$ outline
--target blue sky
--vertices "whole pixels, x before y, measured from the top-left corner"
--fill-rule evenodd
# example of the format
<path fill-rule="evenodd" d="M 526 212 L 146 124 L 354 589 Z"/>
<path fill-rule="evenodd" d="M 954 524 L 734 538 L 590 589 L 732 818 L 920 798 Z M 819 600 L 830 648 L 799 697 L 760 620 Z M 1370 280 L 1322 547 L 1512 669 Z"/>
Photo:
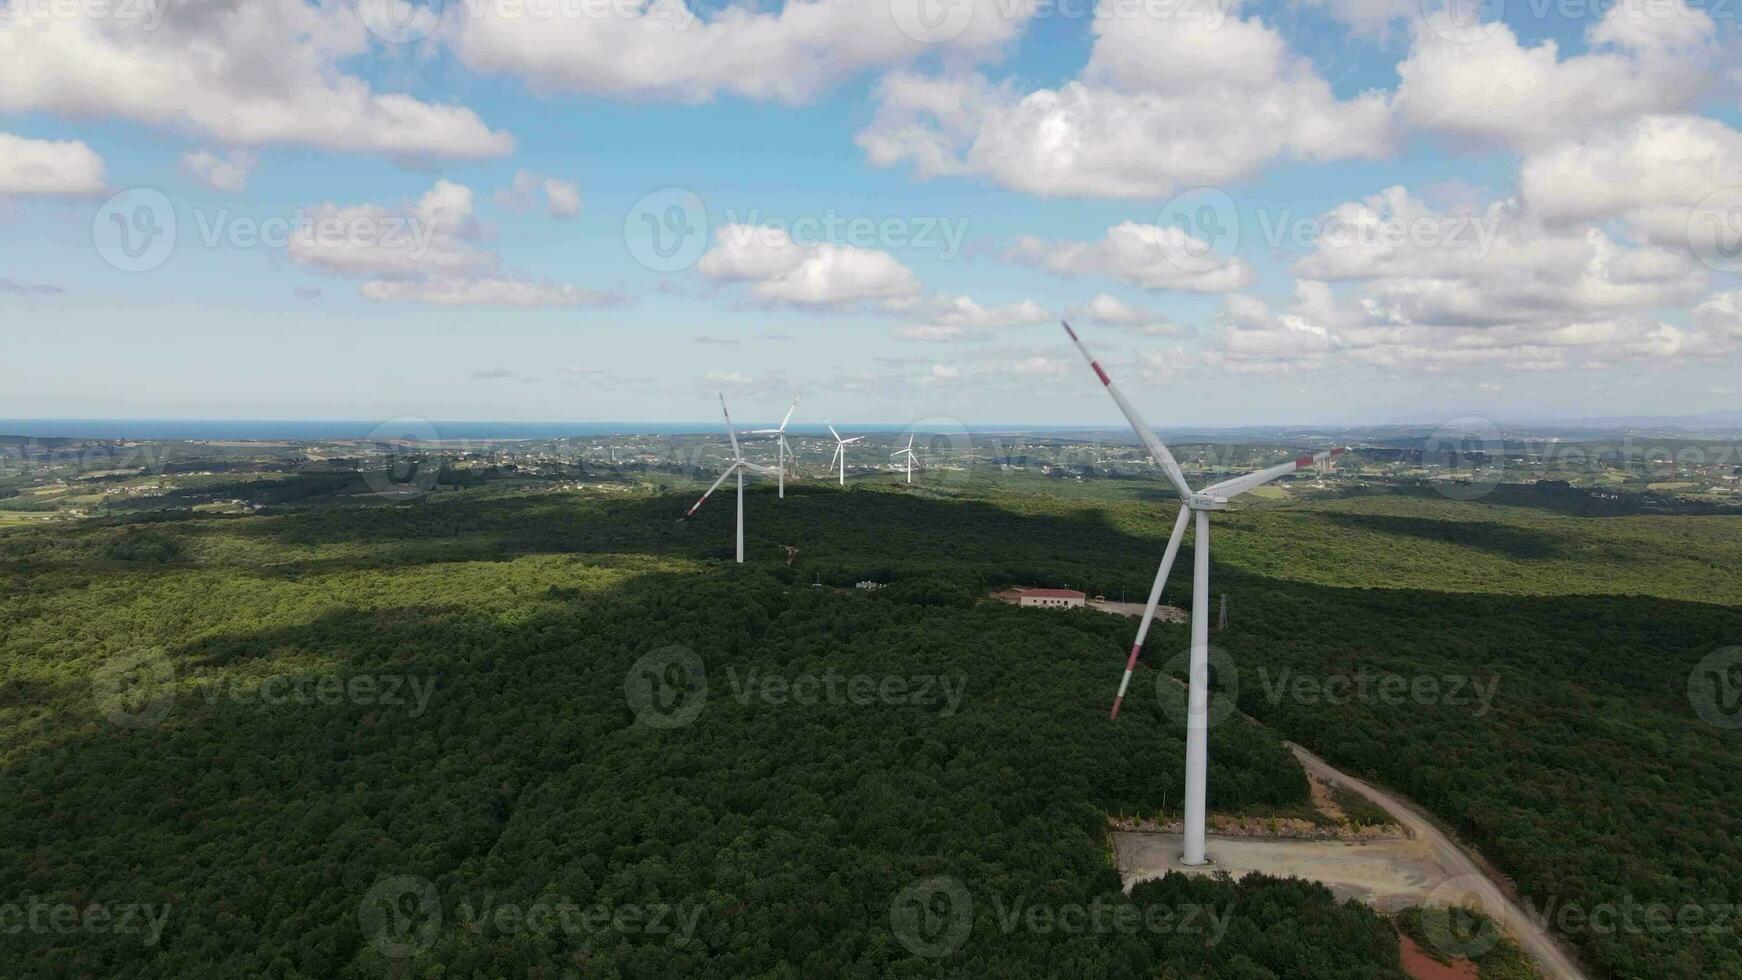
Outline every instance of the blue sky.
<path fill-rule="evenodd" d="M 500 6 L 450 4 L 428 37 L 398 44 L 367 26 L 394 1 L 169 0 L 154 27 L 87 10 L 67 18 L 37 0 L 0 0 L 0 55 L 0 121 L 0 326 L 7 346 L 0 416 L 706 420 L 721 389 L 743 417 L 774 416 L 798 392 L 812 420 L 897 423 L 942 414 L 972 422 L 1099 423 L 1117 418 L 1055 323 L 1068 314 L 1156 425 L 1419 421 L 1477 413 L 1503 418 L 1688 413 L 1741 406 L 1742 292 L 1727 254 L 1742 229 L 1742 162 L 1734 21 L 1665 0 L 1599 7 L 1531 0 L 1472 26 L 1406 0 L 1210 7 L 1212 0 L 1138 0 L 1098 18 L 1025 9 L 1018 0 L 864 0 L 863 4 L 709 5 L 684 30 L 647 22 L 663 9 L 628 4 L 607 15 L 505 19 Z M 678 268 L 648 268 L 645 201 L 659 192 L 695 194 L 710 230 Z M 176 225 L 173 245 L 141 272 L 114 267 L 114 218 L 131 219 L 143 201 L 165 200 Z M 329 205 L 344 243 L 243 243 L 236 229 L 306 221 Z M 966 27 L 942 40 L 907 33 L 916 2 L 964 4 Z M 1404 236 L 1388 245 L 1330 243 L 1325 230 Z M 433 244 L 387 240 L 379 225 L 398 221 Z M 805 238 L 791 222 L 833 217 L 835 233 Z M 849 241 L 850 219 L 879 229 Z M 1689 237 L 1709 217 L 1716 240 Z"/>

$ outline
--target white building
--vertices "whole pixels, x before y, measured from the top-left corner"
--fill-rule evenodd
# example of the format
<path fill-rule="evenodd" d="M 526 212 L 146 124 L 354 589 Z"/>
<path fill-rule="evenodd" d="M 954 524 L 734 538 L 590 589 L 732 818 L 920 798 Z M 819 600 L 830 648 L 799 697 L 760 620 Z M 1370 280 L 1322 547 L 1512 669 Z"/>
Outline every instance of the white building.
<path fill-rule="evenodd" d="M 1066 589 L 1034 588 L 1016 589 L 1020 607 L 1066 608 L 1075 608 L 1084 606 L 1086 596 L 1082 592 Z"/>

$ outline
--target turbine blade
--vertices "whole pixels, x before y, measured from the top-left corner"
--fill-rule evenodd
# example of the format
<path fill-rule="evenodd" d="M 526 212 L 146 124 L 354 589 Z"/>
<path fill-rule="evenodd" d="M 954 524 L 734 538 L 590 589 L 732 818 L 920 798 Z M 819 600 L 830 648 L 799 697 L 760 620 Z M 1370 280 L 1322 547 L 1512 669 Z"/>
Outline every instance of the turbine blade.
<path fill-rule="evenodd" d="M 1177 462 L 1168 449 L 1127 400 L 1067 322 L 1060 320 L 1065 330 L 1127 419 L 1134 430 L 1178 492 L 1183 500 L 1189 500 L 1192 493 Z"/>
<path fill-rule="evenodd" d="M 828 428 L 831 433 L 838 442 L 839 442 L 841 438 L 838 433 L 832 425 L 832 423 L 828 424 Z"/>
<path fill-rule="evenodd" d="M 724 471 L 713 484 L 684 515 L 679 522 L 686 520 L 696 512 L 708 498 L 741 464 L 735 462 Z"/>
<path fill-rule="evenodd" d="M 722 409 L 732 446 L 735 460 L 741 461 L 742 457 L 731 422 L 728 409 L 722 391 L 720 398 Z"/>
<path fill-rule="evenodd" d="M 1230 479 L 1206 488 L 1203 493 L 1229 498 L 1256 488 L 1283 476 L 1327 461 L 1345 452 L 1345 448 L 1338 447 L 1313 455 L 1300 457 L 1290 461 Z"/>
<path fill-rule="evenodd" d="M 1110 714 L 1110 719 L 1116 719 L 1148 631 L 1154 618 L 1165 583 L 1178 552 L 1185 528 L 1191 513 L 1189 508 L 1182 505 L 1154 581 Z"/>
<path fill-rule="evenodd" d="M 791 406 L 780 424 L 778 431 L 784 431 L 794 412 L 799 401 L 799 397 L 795 397 Z"/>

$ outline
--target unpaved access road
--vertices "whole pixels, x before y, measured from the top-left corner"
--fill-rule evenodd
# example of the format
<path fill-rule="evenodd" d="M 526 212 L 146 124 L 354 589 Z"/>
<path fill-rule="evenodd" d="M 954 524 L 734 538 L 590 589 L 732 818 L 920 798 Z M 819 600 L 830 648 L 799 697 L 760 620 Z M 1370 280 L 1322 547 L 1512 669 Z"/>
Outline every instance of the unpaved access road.
<path fill-rule="evenodd" d="M 1225 872 L 1236 878 L 1255 872 L 1321 882 L 1340 898 L 1355 898 L 1389 914 L 1411 906 L 1456 904 L 1478 907 L 1530 955 L 1544 975 L 1555 980 L 1584 980 L 1585 976 L 1539 921 L 1510 899 L 1493 873 L 1461 848 L 1411 804 L 1340 771 L 1298 745 L 1286 743 L 1313 779 L 1358 793 L 1384 809 L 1409 835 L 1367 840 L 1321 840 L 1210 834 L 1208 851 L 1212 864 L 1190 869 L 1180 864 L 1184 844 L 1179 833 L 1114 831 L 1115 860 L 1127 890 L 1140 881 L 1175 871 L 1200 874 Z M 1449 941 L 1481 944 L 1481 937 L 1449 936 Z"/>
<path fill-rule="evenodd" d="M 1410 804 L 1342 772 L 1300 746 L 1285 742 L 1309 773 L 1327 782 L 1359 793 L 1387 811 L 1398 822 L 1431 847 L 1435 859 L 1454 875 L 1455 891 L 1476 893 L 1483 911 L 1496 920 L 1548 976 L 1560 980 L 1585 980 L 1585 976 L 1545 928 L 1516 904 L 1476 861 Z"/>

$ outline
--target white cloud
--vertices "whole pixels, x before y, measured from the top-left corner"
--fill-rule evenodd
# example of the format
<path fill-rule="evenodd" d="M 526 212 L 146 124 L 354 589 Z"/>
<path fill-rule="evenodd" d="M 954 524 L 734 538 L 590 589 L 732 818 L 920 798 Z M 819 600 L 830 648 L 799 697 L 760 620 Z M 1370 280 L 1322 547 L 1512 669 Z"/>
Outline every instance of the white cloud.
<path fill-rule="evenodd" d="M 291 237 L 288 250 L 292 261 L 301 266 L 339 275 L 361 275 L 412 278 L 495 270 L 499 258 L 478 245 L 472 191 L 468 187 L 440 179 L 423 197 L 409 207 L 391 208 L 373 204 L 344 206 L 328 203 L 313 210 Z"/>
<path fill-rule="evenodd" d="M 136 17 L 75 15 L 26 0 L 0 1 L 0 112 L 48 112 L 72 117 L 117 118 L 204 135 L 235 147 L 285 142 L 334 150 L 460 158 L 492 157 L 510 152 L 514 143 L 507 134 L 491 130 L 468 108 L 424 102 L 403 94 L 377 93 L 365 79 L 341 70 L 342 62 L 367 53 L 369 36 L 353 5 L 339 0 L 184 0 L 148 30 Z M 161 7 L 130 5 L 142 11 Z"/>
<path fill-rule="evenodd" d="M 1466 140 L 1528 147 L 1585 134 L 1598 125 L 1625 122 L 1646 114 L 1674 111 L 1691 103 L 1711 81 L 1716 51 L 1713 22 L 1704 11 L 1689 9 L 1682 0 L 1643 0 L 1614 4 L 1587 32 L 1588 53 L 1562 59 L 1553 39 L 1524 48 L 1510 28 L 1494 21 L 1462 26 L 1442 12 L 1419 24 L 1410 56 L 1397 66 L 1400 82 L 1395 101 L 1398 114 L 1411 125 Z"/>
<path fill-rule="evenodd" d="M 1235 293 L 1225 298 L 1223 309 L 1216 319 L 1221 330 L 1220 345 L 1205 352 L 1206 362 L 1238 371 L 1256 373 L 1279 373 L 1293 369 L 1319 367 L 1334 347 L 1330 332 L 1324 325 L 1315 323 L 1296 313 L 1274 313 L 1265 301 Z"/>
<path fill-rule="evenodd" d="M 1127 221 L 1110 228 L 1104 238 L 1096 242 L 1049 242 L 1029 236 L 1020 237 L 1006 253 L 1007 259 L 1037 265 L 1060 275 L 1111 277 L 1149 289 L 1203 292 L 1223 292 L 1242 288 L 1254 281 L 1253 269 L 1243 260 L 1235 256 L 1224 261 L 1208 243 L 1192 237 L 1177 227 L 1163 227 Z"/>
<path fill-rule="evenodd" d="M 245 189 L 250 175 L 258 160 L 253 154 L 233 150 L 221 156 L 203 149 L 184 154 L 181 159 L 182 167 L 210 188 L 230 192 L 239 192 Z"/>
<path fill-rule="evenodd" d="M 380 302 L 409 302 L 448 307 L 514 307 L 519 308 L 605 306 L 616 304 L 620 299 L 614 294 L 585 290 L 569 284 L 534 281 L 498 276 L 475 278 L 439 278 L 427 280 L 384 280 L 363 282 L 360 288 L 364 298 Z"/>
<path fill-rule="evenodd" d="M 99 194 L 105 190 L 105 167 L 102 158 L 82 141 L 35 140 L 0 132 L 0 196 L 17 195 L 60 195 L 79 196 Z"/>
<path fill-rule="evenodd" d="M 1566 223 L 1624 218 L 1633 226 L 1658 242 L 1686 242 L 1691 209 L 1714 191 L 1742 184 L 1742 134 L 1710 118 L 1681 116 L 1651 116 L 1536 151 L 1525 158 L 1520 170 L 1520 194 L 1531 210 L 1547 222 Z"/>
<path fill-rule="evenodd" d="M 536 207 L 539 199 L 543 198 L 547 215 L 559 219 L 570 219 L 579 215 L 581 208 L 581 194 L 575 183 L 521 169 L 516 173 L 510 186 L 495 193 L 494 198 L 498 205 L 517 211 L 528 211 Z"/>
<path fill-rule="evenodd" d="M 1088 320 L 1098 325 L 1126 329 L 1145 336 L 1156 337 L 1190 337 L 1196 333 L 1192 327 L 1173 322 L 1162 313 L 1138 307 L 1105 293 L 1099 293 L 1085 306 L 1073 311 L 1073 317 Z"/>
<path fill-rule="evenodd" d="M 1363 200 L 1335 207 L 1326 226 L 1349 229 L 1347 236 L 1324 236 L 1294 267 L 1307 280 L 1359 280 L 1365 284 L 1361 319 L 1372 323 L 1465 328 L 1527 323 L 1557 329 L 1572 321 L 1597 319 L 1688 303 L 1705 289 L 1710 273 L 1685 250 L 1618 242 L 1596 227 L 1561 228 L 1542 224 L 1516 202 L 1496 202 L 1484 208 L 1447 213 L 1433 210 L 1398 186 Z"/>
<path fill-rule="evenodd" d="M 921 287 L 913 272 L 885 251 L 827 244 L 808 245 L 796 243 L 782 230 L 771 226 L 725 225 L 716 230 L 716 244 L 699 260 L 698 271 L 714 281 L 751 283 L 754 296 L 769 302 L 816 308 L 842 308 L 916 297 Z"/>
<path fill-rule="evenodd" d="M 892 304 L 893 308 L 909 315 L 924 316 L 923 322 L 895 327 L 892 333 L 896 338 L 938 341 L 985 339 L 991 330 L 1049 322 L 1053 318 L 1050 312 L 1030 299 L 1003 305 L 985 306 L 966 296 L 940 296 L 921 301 Z"/>
<path fill-rule="evenodd" d="M 1223 18 L 1215 5 L 1182 4 L 1169 16 L 1125 16 L 1100 7 L 1094 24 L 1096 41 L 1081 79 L 1024 94 L 971 73 L 926 78 L 897 72 L 879 84 L 877 115 L 857 139 L 874 166 L 909 163 L 920 177 L 971 173 L 1034 194 L 1100 197 L 1158 197 L 1188 186 L 1235 181 L 1283 160 L 1336 160 L 1383 155 L 1391 144 L 1390 110 L 1385 97 L 1375 92 L 1340 101 L 1307 61 L 1291 52 L 1280 35 L 1257 18 Z"/>
<path fill-rule="evenodd" d="M 931 53 L 959 61 L 993 55 L 1020 32 L 1032 5 L 1024 0 L 1014 3 L 972 3 L 959 8 L 969 14 L 960 33 L 937 44 L 923 43 L 902 28 L 918 29 L 913 0 L 791 0 L 775 10 L 751 3 L 730 3 L 702 18 L 679 0 L 652 0 L 642 7 L 622 5 L 590 15 L 575 5 L 547 5 L 543 16 L 529 3 L 521 16 L 503 16 L 498 5 L 473 14 L 470 4 L 461 10 L 450 41 L 463 64 L 476 71 L 514 73 L 541 90 L 582 92 L 631 98 L 703 102 L 725 94 L 789 104 L 808 102 L 835 83 L 865 71 L 897 66 Z M 556 16 L 558 9 L 581 15 Z"/>
<path fill-rule="evenodd" d="M 392 208 L 375 204 L 343 206 L 328 203 L 311 211 L 290 238 L 287 251 L 293 264 L 334 275 L 368 278 L 360 286 L 361 295 L 376 302 L 406 302 L 448 307 L 484 306 L 517 308 L 599 306 L 620 302 L 620 297 L 567 284 L 532 280 L 501 271 L 501 257 L 482 244 L 475 219 L 473 190 L 463 185 L 440 179 L 418 201 Z"/>
<path fill-rule="evenodd" d="M 1700 330 L 1711 336 L 1742 342 L 1742 290 L 1713 294 L 1694 310 L 1694 319 Z"/>

